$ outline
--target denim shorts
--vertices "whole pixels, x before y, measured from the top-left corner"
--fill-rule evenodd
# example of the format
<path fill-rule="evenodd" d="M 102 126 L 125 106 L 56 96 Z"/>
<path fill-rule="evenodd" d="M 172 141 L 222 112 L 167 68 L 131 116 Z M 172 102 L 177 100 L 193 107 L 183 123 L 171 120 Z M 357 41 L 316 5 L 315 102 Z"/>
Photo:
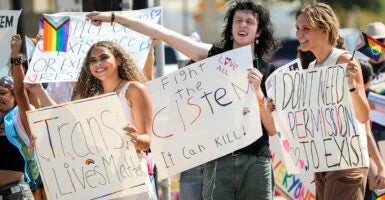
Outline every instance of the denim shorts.
<path fill-rule="evenodd" d="M 23 181 L 18 181 L 0 186 L 0 199 L 5 200 L 34 200 L 33 195 L 28 184 Z"/>

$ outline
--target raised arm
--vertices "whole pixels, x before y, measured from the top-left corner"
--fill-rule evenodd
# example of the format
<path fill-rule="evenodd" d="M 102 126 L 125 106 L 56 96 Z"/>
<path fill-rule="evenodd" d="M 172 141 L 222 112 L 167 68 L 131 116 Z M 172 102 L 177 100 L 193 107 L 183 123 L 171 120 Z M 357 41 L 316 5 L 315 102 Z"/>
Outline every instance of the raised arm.
<path fill-rule="evenodd" d="M 153 39 L 150 46 L 149 50 L 144 67 L 143 68 L 143 73 L 148 81 L 154 79 L 153 71 L 154 61 L 154 48 L 157 43 L 158 45 L 159 40 L 155 39 Z"/>
<path fill-rule="evenodd" d="M 12 73 L 14 80 L 14 93 L 18 107 L 20 116 L 22 123 L 23 126 L 30 140 L 32 139 L 32 134 L 29 127 L 26 112 L 27 111 L 31 110 L 30 104 L 26 90 L 25 91 L 23 80 L 25 75 L 24 74 L 24 70 L 23 66 L 21 62 L 17 62 L 13 64 L 12 65 Z M 17 34 L 12 37 L 11 42 L 11 58 L 14 59 L 19 59 L 20 57 L 20 51 L 22 43 L 21 37 Z"/>
<path fill-rule="evenodd" d="M 368 122 L 369 116 L 370 108 L 366 98 L 365 90 L 363 86 L 363 78 L 361 68 L 359 63 L 357 59 L 355 57 L 352 61 L 351 59 L 352 55 L 350 54 L 342 54 L 338 60 L 337 63 L 338 64 L 348 63 L 346 71 L 346 74 L 348 78 L 348 85 L 350 89 L 350 93 L 355 114 L 358 121 L 362 123 L 366 123 L 367 120 Z"/>
<path fill-rule="evenodd" d="M 133 30 L 156 39 L 161 40 L 167 43 L 171 46 L 195 61 L 198 61 L 207 58 L 209 51 L 212 45 L 210 44 L 195 41 L 181 34 L 174 31 L 168 29 L 160 25 L 127 16 L 119 13 L 107 12 L 92 12 L 87 15 L 87 19 L 91 20 L 91 23 L 97 26 L 100 26 L 102 22 L 111 22 L 111 20 Z"/>

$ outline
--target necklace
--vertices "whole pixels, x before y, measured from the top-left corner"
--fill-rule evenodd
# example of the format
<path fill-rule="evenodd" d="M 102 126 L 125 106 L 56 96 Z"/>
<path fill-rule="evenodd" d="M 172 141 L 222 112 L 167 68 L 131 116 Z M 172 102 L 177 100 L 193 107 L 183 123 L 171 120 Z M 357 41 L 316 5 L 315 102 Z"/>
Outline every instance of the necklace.
<path fill-rule="evenodd" d="M 122 78 L 116 86 L 114 90 L 112 91 L 115 92 L 123 80 Z"/>
<path fill-rule="evenodd" d="M 332 48 L 327 55 L 322 61 L 318 63 L 318 62 L 317 60 L 315 66 L 320 67 L 323 65 L 323 64 L 331 54 L 333 52 L 334 48 L 332 46 Z"/>

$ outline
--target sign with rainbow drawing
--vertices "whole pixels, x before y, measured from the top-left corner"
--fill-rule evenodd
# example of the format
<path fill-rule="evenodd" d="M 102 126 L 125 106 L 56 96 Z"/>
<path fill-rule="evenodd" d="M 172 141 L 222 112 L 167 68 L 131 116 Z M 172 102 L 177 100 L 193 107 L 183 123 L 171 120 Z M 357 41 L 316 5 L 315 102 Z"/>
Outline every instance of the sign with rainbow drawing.
<path fill-rule="evenodd" d="M 259 109 L 254 90 L 247 78 L 247 68 L 253 65 L 250 52 L 250 45 L 226 52 L 195 63 L 172 73 L 149 82 L 147 87 L 153 100 L 153 127 L 151 148 L 155 159 L 160 178 L 168 177 L 225 155 L 250 144 L 262 136 Z"/>
<path fill-rule="evenodd" d="M 0 45 L 0 58 L 0 75 L 4 75 L 8 74 L 9 70 L 10 69 L 6 66 L 10 58 L 11 52 L 10 44 L 11 38 L 12 36 L 16 34 L 17 29 L 18 21 L 21 11 L 19 10 L 0 10 Z"/>
<path fill-rule="evenodd" d="M 44 51 L 51 51 L 66 52 L 67 48 L 69 33 L 70 18 L 67 16 L 44 15 L 44 34 L 43 38 L 44 38 L 43 42 L 44 46 Z"/>
<path fill-rule="evenodd" d="M 104 23 L 101 26 L 97 27 L 86 21 L 85 15 L 89 12 L 69 12 L 67 13 L 58 13 L 50 15 L 45 14 L 42 26 L 44 29 L 44 39 L 39 41 L 35 49 L 25 77 L 24 82 L 29 83 L 58 82 L 64 82 L 77 81 L 77 79 L 87 52 L 92 45 L 99 41 L 106 40 L 113 41 L 121 45 L 128 53 L 139 69 L 142 69 L 145 63 L 152 40 L 153 39 L 118 24 Z M 148 21 L 151 23 L 157 23 L 159 19 L 162 10 L 160 6 L 146 9 L 131 11 L 116 11 L 139 19 Z"/>
<path fill-rule="evenodd" d="M 270 146 L 272 157 L 271 161 L 274 173 L 275 184 L 275 188 L 283 195 L 287 197 L 287 199 L 298 200 L 316 200 L 315 192 L 314 173 L 308 172 L 301 173 L 297 174 L 293 174 L 288 172 L 285 165 L 280 143 L 279 137 L 280 133 L 278 134 L 270 138 L 269 143 L 270 141 Z"/>
<path fill-rule="evenodd" d="M 279 138 L 286 167 L 289 173 L 331 171 L 345 169 L 365 167 L 369 167 L 369 159 L 367 148 L 365 126 L 357 121 L 352 104 L 346 76 L 346 64 L 312 69 L 295 71 L 288 71 L 275 74 L 271 79 L 273 87 L 272 97 L 276 108 L 273 114 L 277 130 L 280 131 Z"/>
<path fill-rule="evenodd" d="M 47 196 L 51 199 L 109 199 L 147 192 L 149 187 L 147 184 L 148 174 L 141 166 L 135 148 L 123 129 L 127 124 L 127 120 L 121 108 L 119 99 L 116 94 L 111 93 L 104 95 L 30 111 L 27 113 L 28 119 L 32 132 L 37 136 L 35 152 Z"/>

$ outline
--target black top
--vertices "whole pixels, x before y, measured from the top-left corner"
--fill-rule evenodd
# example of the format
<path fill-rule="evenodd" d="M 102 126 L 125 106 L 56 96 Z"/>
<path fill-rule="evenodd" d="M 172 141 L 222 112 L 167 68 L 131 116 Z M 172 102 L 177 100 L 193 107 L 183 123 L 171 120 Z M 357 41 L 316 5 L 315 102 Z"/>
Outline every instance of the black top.
<path fill-rule="evenodd" d="M 237 150 L 237 152 L 243 153 L 245 154 L 256 155 L 260 156 L 271 157 L 271 154 L 269 148 L 269 136 L 266 129 L 265 128 L 261 122 L 263 134 L 260 138 L 251 144 L 241 149 Z M 258 59 L 258 69 L 256 60 L 253 61 L 253 66 L 259 70 L 263 75 L 262 81 L 261 84 L 261 88 L 264 94 L 266 94 L 265 82 L 268 77 L 276 68 L 277 67 L 261 59 Z M 226 51 L 214 45 L 213 46 L 208 53 L 208 57 L 210 57 L 224 52 Z"/>
<path fill-rule="evenodd" d="M 384 61 L 377 63 L 371 63 L 375 77 L 376 77 L 381 73 L 385 73 L 385 59 Z M 385 130 L 385 126 L 384 126 L 373 121 L 372 122 L 372 130 Z M 383 95 L 385 94 L 381 94 L 379 95 Z"/>
<path fill-rule="evenodd" d="M 12 144 L 9 141 L 6 136 L 0 136 L 0 169 L 3 170 L 8 170 L 24 172 L 24 165 L 25 163 L 23 158 L 21 154 L 17 148 Z"/>

